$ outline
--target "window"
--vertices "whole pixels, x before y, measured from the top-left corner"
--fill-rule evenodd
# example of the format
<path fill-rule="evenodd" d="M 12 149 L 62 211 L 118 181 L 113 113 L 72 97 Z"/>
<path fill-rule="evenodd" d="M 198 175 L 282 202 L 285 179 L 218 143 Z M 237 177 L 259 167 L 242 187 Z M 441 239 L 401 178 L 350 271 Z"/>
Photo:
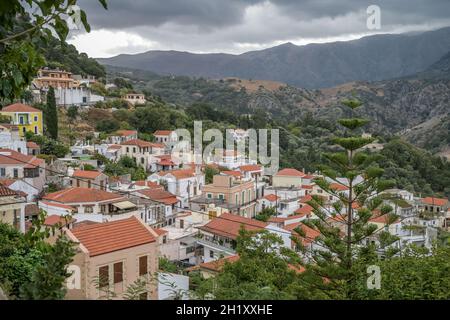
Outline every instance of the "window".
<path fill-rule="evenodd" d="M 34 121 L 37 122 L 38 120 L 38 116 L 34 116 Z"/>
<path fill-rule="evenodd" d="M 13 174 L 14 178 L 18 178 L 18 169 L 16 168 L 13 169 Z"/>
<path fill-rule="evenodd" d="M 214 251 L 210 250 L 209 253 L 209 257 L 213 259 L 214 257 Z"/>
<path fill-rule="evenodd" d="M 77 179 L 77 187 L 80 187 L 80 180 Z"/>
<path fill-rule="evenodd" d="M 141 158 L 141 164 L 144 164 L 145 162 L 145 158 Z"/>
<path fill-rule="evenodd" d="M 109 266 L 103 266 L 99 268 L 99 283 L 100 289 L 109 285 Z"/>
<path fill-rule="evenodd" d="M 123 262 L 118 262 L 113 265 L 114 275 L 114 284 L 119 283 L 123 281 Z"/>
<path fill-rule="evenodd" d="M 148 273 L 148 257 L 146 256 L 143 256 L 139 257 L 139 274 L 140 276 L 145 275 Z"/>
<path fill-rule="evenodd" d="M 93 211 L 93 206 L 85 206 L 84 208 L 84 212 L 87 213 L 93 213 L 94 209 Z"/>
<path fill-rule="evenodd" d="M 210 199 L 212 198 L 212 194 L 211 193 L 207 193 L 207 198 Z"/>
<path fill-rule="evenodd" d="M 36 126 L 35 125 L 34 130 L 35 134 L 38 134 L 38 127 Z"/>
<path fill-rule="evenodd" d="M 220 200 L 224 200 L 224 194 L 219 194 L 218 197 Z"/>
<path fill-rule="evenodd" d="M 180 219 L 180 228 L 183 229 L 184 227 L 184 220 L 182 219 Z"/>
<path fill-rule="evenodd" d="M 129 147 L 127 147 L 126 150 L 127 153 L 129 153 Z"/>
<path fill-rule="evenodd" d="M 163 236 L 163 240 L 162 243 L 165 244 L 167 243 L 167 236 Z"/>
<path fill-rule="evenodd" d="M 88 188 L 91 188 L 91 182 L 92 181 L 88 180 Z"/>
<path fill-rule="evenodd" d="M 0 176 L 4 177 L 5 175 L 6 177 L 6 169 L 4 168 L 0 168 Z"/>

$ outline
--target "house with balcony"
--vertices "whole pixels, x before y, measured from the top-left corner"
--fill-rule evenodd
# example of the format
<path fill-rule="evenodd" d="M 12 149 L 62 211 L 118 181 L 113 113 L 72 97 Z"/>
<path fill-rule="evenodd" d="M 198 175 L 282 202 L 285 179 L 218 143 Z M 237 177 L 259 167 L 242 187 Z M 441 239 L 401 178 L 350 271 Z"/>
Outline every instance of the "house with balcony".
<path fill-rule="evenodd" d="M 40 192 L 42 191 L 46 182 L 46 166 L 45 161 L 34 156 L 26 155 L 10 149 L 0 149 L 0 179 L 21 179 L 28 184 L 32 186 Z"/>
<path fill-rule="evenodd" d="M 136 139 L 138 139 L 138 132 L 135 130 L 119 130 L 114 133 L 110 135 L 107 139 L 110 144 L 114 144 L 119 145 L 124 142 Z"/>
<path fill-rule="evenodd" d="M 160 245 L 160 254 L 171 261 L 177 261 L 187 265 L 195 265 L 199 263 L 198 259 L 197 240 L 198 228 L 204 225 L 210 221 L 209 216 L 193 211 L 184 211 L 177 214 L 174 224 L 166 226 L 160 229 L 164 232 L 165 240 Z"/>
<path fill-rule="evenodd" d="M 97 189 L 78 187 L 71 187 L 66 189 L 45 195 L 39 203 L 39 207 L 47 211 L 49 215 L 56 214 L 61 214 L 61 205 L 68 209 L 72 209 L 73 217 L 79 222 L 86 220 L 101 222 L 126 218 L 132 215 L 138 215 L 137 206 L 122 195 Z"/>
<path fill-rule="evenodd" d="M 146 102 L 145 95 L 140 93 L 128 93 L 121 98 L 126 101 L 131 105 L 133 106 L 140 105 L 144 105 Z"/>
<path fill-rule="evenodd" d="M 200 196 L 202 193 L 202 189 L 205 183 L 205 175 L 198 169 L 177 169 L 179 170 L 161 171 L 153 174 L 148 177 L 149 181 L 154 181 L 160 184 L 164 183 L 167 187 L 167 191 L 177 196 L 180 201 L 182 207 L 188 208 L 189 206 L 190 199 Z"/>
<path fill-rule="evenodd" d="M 178 137 L 177 136 L 176 132 L 171 130 L 156 130 L 153 134 L 154 137 L 156 142 L 161 144 L 168 145 L 172 143 L 177 142 Z"/>
<path fill-rule="evenodd" d="M 198 227 L 200 234 L 197 244 L 203 248 L 200 252 L 201 262 L 208 262 L 235 255 L 236 241 L 241 227 L 248 231 L 262 231 L 269 225 L 267 223 L 232 214 L 226 213 L 219 217 L 215 218 L 203 226 Z"/>
<path fill-rule="evenodd" d="M 177 196 L 163 189 L 159 188 L 155 189 L 156 188 L 147 189 L 142 189 L 132 193 L 136 197 L 138 197 L 151 200 L 164 206 L 164 209 L 154 225 L 154 226 L 159 228 L 163 227 L 167 225 L 172 225 L 175 221 L 176 213 L 180 207 L 179 205 L 180 201 Z"/>
<path fill-rule="evenodd" d="M 288 188 L 299 188 L 302 184 L 302 179 L 306 174 L 298 170 L 291 168 L 286 168 L 277 172 L 272 178 L 272 186 L 275 188 L 279 187 Z"/>
<path fill-rule="evenodd" d="M 79 300 L 90 299 L 112 299 L 119 300 L 124 299 L 124 294 L 130 286 L 138 280 L 143 281 L 145 290 L 138 296 L 142 300 L 152 300 L 158 298 L 157 283 L 152 281 L 158 268 L 159 244 L 159 236 L 157 232 L 135 217 L 131 217 L 126 219 L 110 222 L 79 226 L 71 229 L 64 228 L 65 236 L 77 244 L 77 252 L 68 270 L 75 272 L 69 280 L 69 287 L 65 299 L 75 299 Z"/>
<path fill-rule="evenodd" d="M 18 127 L 20 137 L 24 137 L 25 133 L 29 131 L 35 134 L 39 135 L 43 135 L 43 120 L 42 111 L 31 106 L 20 103 L 16 103 L 7 106 L 0 110 L 0 115 L 8 116 L 11 120 L 10 124 Z M 25 147 L 24 153 L 26 149 Z"/>
<path fill-rule="evenodd" d="M 228 211 L 234 214 L 249 218 L 255 217 L 256 213 L 256 201 L 255 182 L 252 180 L 238 179 L 234 176 L 221 174 L 213 176 L 213 183 L 211 184 L 204 185 L 202 192 L 202 196 L 192 201 L 198 205 L 214 203 L 216 205 L 220 205 L 226 207 Z"/>
<path fill-rule="evenodd" d="M 136 164 L 146 169 L 146 170 L 150 170 L 153 164 L 160 160 L 156 157 L 163 154 L 164 150 L 164 146 L 160 144 L 146 141 L 139 139 L 132 139 L 121 143 L 121 155 L 130 157 L 135 160 Z"/>
<path fill-rule="evenodd" d="M 79 170 L 75 170 L 71 176 L 70 185 L 74 187 L 90 188 L 103 190 L 106 191 L 108 184 L 108 176 L 101 172 L 97 171 Z"/>

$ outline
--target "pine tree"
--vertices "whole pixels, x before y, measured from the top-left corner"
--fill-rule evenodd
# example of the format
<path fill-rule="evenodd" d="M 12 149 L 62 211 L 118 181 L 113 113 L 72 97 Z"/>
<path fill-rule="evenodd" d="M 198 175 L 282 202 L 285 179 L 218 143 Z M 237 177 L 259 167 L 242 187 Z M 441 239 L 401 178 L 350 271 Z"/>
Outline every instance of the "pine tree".
<path fill-rule="evenodd" d="M 49 134 L 52 139 L 57 140 L 58 136 L 58 118 L 56 106 L 55 93 L 53 87 L 50 87 L 48 92 L 47 94 L 46 115 L 45 120 L 47 128 L 47 130 Z"/>
<path fill-rule="evenodd" d="M 308 204 L 312 206 L 315 217 L 304 221 L 306 225 L 320 232 L 320 236 L 314 239 L 316 247 L 310 252 L 306 252 L 300 239 L 306 236 L 302 230 L 296 230 L 300 236 L 296 241 L 298 247 L 310 258 L 305 264 L 308 274 L 316 275 L 309 284 L 315 288 L 320 287 L 330 298 L 337 298 L 350 299 L 355 297 L 355 290 L 362 279 L 357 279 L 356 274 L 362 274 L 355 269 L 365 266 L 364 262 L 376 260 L 376 249 L 385 250 L 386 256 L 392 256 L 396 251 L 388 246 L 399 239 L 382 230 L 377 230 L 376 225 L 369 223 L 375 212 L 380 216 L 384 216 L 387 225 L 391 224 L 398 218 L 391 213 L 392 208 L 382 204 L 382 200 L 377 195 L 390 186 L 390 182 L 380 179 L 384 171 L 374 164 L 379 155 L 366 153 L 362 148 L 374 140 L 370 137 L 364 137 L 357 134 L 361 127 L 369 122 L 365 119 L 358 118 L 353 116 L 354 110 L 361 106 L 361 102 L 355 99 L 343 101 L 343 105 L 349 108 L 353 117 L 338 120 L 339 124 L 345 128 L 345 136 L 334 138 L 333 142 L 341 148 L 341 152 L 325 154 L 328 164 L 321 167 L 322 177 L 315 180 L 316 184 L 328 194 L 338 200 L 333 203 L 328 203 L 329 199 L 314 195 Z M 367 239 L 376 236 L 380 243 L 378 248 Z"/>

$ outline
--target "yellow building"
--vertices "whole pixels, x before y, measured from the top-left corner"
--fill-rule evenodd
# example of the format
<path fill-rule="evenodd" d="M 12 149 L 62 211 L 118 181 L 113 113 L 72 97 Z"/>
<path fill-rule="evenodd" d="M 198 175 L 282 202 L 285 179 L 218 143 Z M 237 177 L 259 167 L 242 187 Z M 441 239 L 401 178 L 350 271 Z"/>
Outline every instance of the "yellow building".
<path fill-rule="evenodd" d="M 43 118 L 42 111 L 27 105 L 19 103 L 17 103 L 4 107 L 0 112 L 1 115 L 9 116 L 11 119 L 11 124 L 18 126 L 20 136 L 23 137 L 26 131 L 30 131 L 36 134 L 41 135 L 43 134 Z"/>

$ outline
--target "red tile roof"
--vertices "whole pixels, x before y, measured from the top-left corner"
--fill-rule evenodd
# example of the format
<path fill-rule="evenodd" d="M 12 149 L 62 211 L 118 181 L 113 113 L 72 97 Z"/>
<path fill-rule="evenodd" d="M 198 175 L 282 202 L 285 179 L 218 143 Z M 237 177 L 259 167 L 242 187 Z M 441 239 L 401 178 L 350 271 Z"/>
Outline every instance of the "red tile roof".
<path fill-rule="evenodd" d="M 6 178 L 4 179 L 0 179 L 0 184 L 1 184 L 8 187 L 17 181 L 17 179 Z"/>
<path fill-rule="evenodd" d="M 121 143 L 121 145 L 128 145 L 137 146 L 142 148 L 147 147 L 152 147 L 153 144 L 150 142 L 139 139 L 132 139 L 128 141 L 126 141 Z"/>
<path fill-rule="evenodd" d="M 96 256 L 129 248 L 146 244 L 149 244 L 156 241 L 156 233 L 151 232 L 143 223 L 133 216 L 129 218 L 116 221 L 77 227 L 70 231 L 89 252 L 89 256 Z"/>
<path fill-rule="evenodd" d="M 205 263 L 201 263 L 200 266 L 201 269 L 205 269 L 209 271 L 218 272 L 222 270 L 226 263 L 231 263 L 235 262 L 239 260 L 239 255 L 235 255 L 223 258 L 213 261 Z"/>
<path fill-rule="evenodd" d="M 139 180 L 140 181 L 135 181 L 135 185 L 140 186 L 144 186 L 148 187 L 152 189 L 164 189 L 164 187 L 155 182 L 151 181 Z"/>
<path fill-rule="evenodd" d="M 18 196 L 19 195 L 16 191 L 12 190 L 6 186 L 0 184 L 0 197 L 14 196 Z"/>
<path fill-rule="evenodd" d="M 227 175 L 237 177 L 241 177 L 242 175 L 243 174 L 239 171 L 231 170 L 224 170 L 226 171 L 222 171 L 221 173 Z"/>
<path fill-rule="evenodd" d="M 31 106 L 20 103 L 16 103 L 5 107 L 0 111 L 3 112 L 42 112 L 41 110 L 31 107 Z"/>
<path fill-rule="evenodd" d="M 156 136 L 168 136 L 174 131 L 168 130 L 156 130 L 153 135 Z"/>
<path fill-rule="evenodd" d="M 274 194 L 267 194 L 269 195 L 265 195 L 263 198 L 271 202 L 275 202 L 276 200 L 280 198 L 280 197 Z"/>
<path fill-rule="evenodd" d="M 331 189 L 337 191 L 345 191 L 350 189 L 346 186 L 339 183 L 331 183 L 330 186 Z"/>
<path fill-rule="evenodd" d="M 56 225 L 65 226 L 71 223 L 77 222 L 76 221 L 76 219 L 57 215 L 51 215 L 45 218 L 44 225 L 48 226 L 52 226 Z"/>
<path fill-rule="evenodd" d="M 312 200 L 312 196 L 309 194 L 307 195 L 306 195 L 300 198 L 300 203 L 306 203 Z"/>
<path fill-rule="evenodd" d="M 295 169 L 289 168 L 288 168 L 280 170 L 277 174 L 276 172 L 275 176 L 294 176 L 301 177 L 305 176 L 305 173 L 302 172 Z"/>
<path fill-rule="evenodd" d="M 307 204 L 302 207 L 296 210 L 294 213 L 300 216 L 302 216 L 307 215 L 312 213 L 313 209 L 310 205 Z"/>
<path fill-rule="evenodd" d="M 260 165 L 243 165 L 239 167 L 240 171 L 247 172 L 255 171 L 259 171 L 263 169 L 262 168 Z"/>
<path fill-rule="evenodd" d="M 26 147 L 30 149 L 38 149 L 40 148 L 39 145 L 32 141 L 28 141 L 27 143 L 26 141 Z"/>
<path fill-rule="evenodd" d="M 71 206 L 62 204 L 61 203 L 45 201 L 42 201 L 40 202 L 48 206 L 51 206 L 68 210 L 75 211 L 75 208 Z"/>
<path fill-rule="evenodd" d="M 180 170 L 161 171 L 157 175 L 164 176 L 168 174 L 174 175 L 173 176 L 177 179 L 182 179 L 191 178 L 195 176 L 195 170 L 193 169 L 178 169 Z"/>
<path fill-rule="evenodd" d="M 98 171 L 79 170 L 75 170 L 72 176 L 76 178 L 94 179 L 101 175 L 102 173 Z"/>
<path fill-rule="evenodd" d="M 72 203 L 95 202 L 99 202 L 111 200 L 118 200 L 123 199 L 122 195 L 96 189 L 78 187 L 70 188 L 45 195 L 42 199 L 52 201 L 63 203 Z"/>
<path fill-rule="evenodd" d="M 39 166 L 44 163 L 44 160 L 42 159 L 37 158 L 34 156 L 25 155 L 23 154 L 10 149 L 0 149 L 0 164 L 14 164 L 21 165 L 27 168 L 33 168 Z"/>
<path fill-rule="evenodd" d="M 171 193 L 164 190 L 156 189 L 146 189 L 144 190 L 139 190 L 138 193 L 139 193 L 154 201 L 161 202 L 167 205 L 170 205 L 175 204 L 180 201 L 176 198 L 176 196 Z"/>
<path fill-rule="evenodd" d="M 284 227 L 283 229 L 284 229 L 291 232 L 292 233 L 294 237 L 296 237 L 301 240 L 304 245 L 311 243 L 315 239 L 319 236 L 320 236 L 320 232 L 307 226 L 303 223 L 302 222 L 298 222 L 298 223 L 289 224 Z M 305 236 L 302 236 L 294 230 L 298 228 L 302 228 L 300 229 L 304 232 Z"/>
<path fill-rule="evenodd" d="M 137 133 L 137 131 L 133 130 L 119 130 L 115 133 L 120 136 L 129 136 L 136 135 Z"/>
<path fill-rule="evenodd" d="M 204 231 L 226 237 L 232 239 L 236 239 L 242 226 L 248 231 L 259 231 L 265 228 L 269 224 L 264 222 L 235 215 L 226 213 L 218 217 L 211 220 L 210 222 L 203 226 L 199 227 L 199 229 Z"/>
<path fill-rule="evenodd" d="M 447 204 L 448 203 L 448 199 L 443 198 L 439 198 L 427 197 L 426 198 L 422 198 L 421 201 L 424 204 L 439 206 L 443 206 Z"/>

